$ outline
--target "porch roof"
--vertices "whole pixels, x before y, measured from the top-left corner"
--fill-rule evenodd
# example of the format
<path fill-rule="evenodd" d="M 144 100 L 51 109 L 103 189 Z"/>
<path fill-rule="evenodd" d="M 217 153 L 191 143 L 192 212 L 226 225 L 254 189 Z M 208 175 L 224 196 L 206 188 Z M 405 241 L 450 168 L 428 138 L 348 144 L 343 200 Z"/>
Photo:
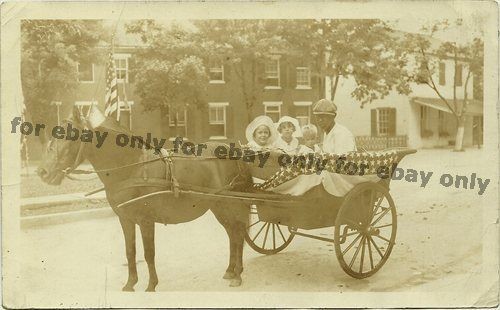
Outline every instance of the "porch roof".
<path fill-rule="evenodd" d="M 449 113 L 453 113 L 448 107 L 442 100 L 438 98 L 420 97 L 412 97 L 411 102 L 422 105 L 430 107 L 437 110 Z M 467 108 L 466 115 L 471 115 L 476 116 L 483 115 L 483 102 L 478 100 L 468 100 L 468 104 Z M 465 100 L 457 99 L 457 103 L 460 108 Z M 454 105 L 453 104 L 452 100 L 449 100 L 450 105 Z"/>

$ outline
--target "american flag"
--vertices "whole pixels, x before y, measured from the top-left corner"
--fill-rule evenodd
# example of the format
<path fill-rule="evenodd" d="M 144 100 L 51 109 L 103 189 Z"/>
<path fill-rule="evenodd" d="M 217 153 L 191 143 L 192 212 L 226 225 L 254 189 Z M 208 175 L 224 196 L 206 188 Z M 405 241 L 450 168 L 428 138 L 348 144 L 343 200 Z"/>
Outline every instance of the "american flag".
<path fill-rule="evenodd" d="M 120 116 L 119 102 L 118 97 L 118 89 L 116 71 L 115 65 L 114 58 L 112 53 L 110 53 L 108 63 L 106 77 L 106 84 L 105 107 L 105 115 L 107 116 L 111 115 L 116 114 L 116 119 L 119 120 Z"/>
<path fill-rule="evenodd" d="M 326 165 L 322 168 L 331 173 L 335 173 L 348 175 L 355 170 L 348 170 L 354 165 L 359 168 L 362 163 L 365 167 L 363 175 L 376 175 L 381 167 L 386 167 L 392 173 L 393 164 L 398 163 L 401 158 L 397 151 L 383 151 L 381 152 L 355 152 L 341 155 L 335 154 L 316 154 L 312 157 L 306 156 L 298 156 L 295 158 L 303 160 L 297 160 L 290 165 L 280 168 L 277 172 L 262 183 L 254 184 L 254 188 L 265 190 L 271 189 L 293 180 L 300 175 L 308 175 L 318 173 L 318 167 L 316 163 L 319 161 Z"/>

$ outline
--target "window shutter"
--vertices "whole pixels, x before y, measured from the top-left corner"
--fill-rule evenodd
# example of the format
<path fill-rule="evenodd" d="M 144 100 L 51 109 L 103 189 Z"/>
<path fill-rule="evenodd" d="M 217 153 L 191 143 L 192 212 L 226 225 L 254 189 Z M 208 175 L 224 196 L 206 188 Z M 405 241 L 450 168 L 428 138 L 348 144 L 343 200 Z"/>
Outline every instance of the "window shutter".
<path fill-rule="evenodd" d="M 396 134 L 396 110 L 395 108 L 391 108 L 390 110 L 389 108 L 388 119 L 388 135 L 391 136 L 395 136 Z"/>
<path fill-rule="evenodd" d="M 375 109 L 371 109 L 371 136 L 377 136 L 377 110 Z"/>

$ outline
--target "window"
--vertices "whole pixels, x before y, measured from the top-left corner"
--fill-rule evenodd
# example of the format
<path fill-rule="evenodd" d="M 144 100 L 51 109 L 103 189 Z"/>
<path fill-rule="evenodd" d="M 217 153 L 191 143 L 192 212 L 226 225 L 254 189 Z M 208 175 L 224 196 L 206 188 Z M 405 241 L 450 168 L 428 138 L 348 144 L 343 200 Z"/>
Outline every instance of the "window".
<path fill-rule="evenodd" d="M 228 105 L 228 103 L 209 103 L 209 131 L 210 139 L 227 139 L 226 126 L 227 126 L 226 119 L 226 108 Z"/>
<path fill-rule="evenodd" d="M 114 54 L 115 63 L 115 67 L 117 79 L 117 81 L 122 83 L 124 82 L 128 83 L 129 79 L 129 65 L 128 60 L 130 56 L 130 54 Z"/>
<path fill-rule="evenodd" d="M 98 104 L 97 101 L 75 101 L 74 105 L 79 109 L 79 111 L 85 115 L 87 114 L 91 106 L 92 105 L 96 105 Z"/>
<path fill-rule="evenodd" d="M 129 129 L 130 130 L 132 130 L 132 108 L 131 108 L 134 103 L 133 101 L 126 101 L 128 102 L 123 101 L 119 101 L 119 107 L 120 111 L 119 122 L 122 126 Z"/>
<path fill-rule="evenodd" d="M 429 112 L 429 108 L 425 106 L 421 106 L 420 109 L 420 122 L 421 136 L 426 137 L 428 134 L 429 130 L 428 126 Z"/>
<path fill-rule="evenodd" d="M 442 134 L 447 133 L 447 127 L 445 113 L 444 111 L 438 111 L 438 121 L 439 119 L 438 131 L 439 135 L 444 135 Z"/>
<path fill-rule="evenodd" d="M 372 126 L 371 130 L 372 136 L 396 136 L 396 108 L 379 108 L 377 109 L 371 109 L 371 122 Z"/>
<path fill-rule="evenodd" d="M 82 62 L 77 65 L 78 79 L 78 81 L 82 83 L 93 83 L 94 81 L 94 64 L 90 62 Z"/>
<path fill-rule="evenodd" d="M 170 138 L 172 140 L 177 136 L 181 136 L 185 138 L 187 137 L 187 110 L 186 108 L 182 108 L 175 112 L 170 111 L 170 109 L 167 110 L 168 118 L 168 124 L 169 128 Z M 177 117 L 177 128 L 175 125 L 175 121 Z"/>
<path fill-rule="evenodd" d="M 296 70 L 296 88 L 299 89 L 310 89 L 311 87 L 310 75 L 310 71 L 309 67 L 297 67 Z"/>
<path fill-rule="evenodd" d="M 389 123 L 389 110 L 387 109 L 378 109 L 377 129 L 379 137 L 380 136 L 386 136 L 388 135 Z"/>
<path fill-rule="evenodd" d="M 265 115 L 270 117 L 274 122 L 278 122 L 278 121 L 281 117 L 281 108 L 282 102 L 263 102 L 264 108 L 264 113 Z"/>
<path fill-rule="evenodd" d="M 169 126 L 174 127 L 172 126 L 176 126 L 175 122 L 177 117 L 177 126 L 185 126 L 187 117 L 186 116 L 186 110 L 184 109 L 181 111 L 175 112 L 175 116 L 174 113 L 170 113 L 168 114 L 169 120 Z"/>
<path fill-rule="evenodd" d="M 463 68 L 462 64 L 457 64 L 455 67 L 455 82 L 456 86 L 462 86 L 463 83 L 462 78 L 463 73 L 462 72 L 462 68 Z"/>
<path fill-rule="evenodd" d="M 210 84 L 211 83 L 215 84 L 220 83 L 224 83 L 224 67 L 222 63 L 220 62 L 214 62 L 210 64 L 209 73 Z"/>
<path fill-rule="evenodd" d="M 295 110 L 295 117 L 298 121 L 301 128 L 305 125 L 310 124 L 311 112 L 311 108 L 312 102 L 294 102 Z"/>
<path fill-rule="evenodd" d="M 266 84 L 265 88 L 268 89 L 276 89 L 280 88 L 280 73 L 279 62 L 279 58 L 275 58 L 277 59 L 272 59 L 267 61 L 265 65 L 265 77 L 266 81 L 265 82 Z"/>
<path fill-rule="evenodd" d="M 446 83 L 446 67 L 444 62 L 440 62 L 439 65 L 439 85 L 440 85 L 444 86 Z"/>

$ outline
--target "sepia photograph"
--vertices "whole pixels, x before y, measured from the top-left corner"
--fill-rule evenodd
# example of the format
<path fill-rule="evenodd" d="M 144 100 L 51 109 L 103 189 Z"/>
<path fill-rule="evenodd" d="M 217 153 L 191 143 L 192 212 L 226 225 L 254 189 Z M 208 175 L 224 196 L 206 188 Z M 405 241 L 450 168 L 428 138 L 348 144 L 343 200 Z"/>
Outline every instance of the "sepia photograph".
<path fill-rule="evenodd" d="M 498 218 L 499 199 L 498 118 L 498 3 L 485 1 L 415 2 L 363 2 L 196 3 L 52 2 L 2 3 L 1 89 L 2 115 L 2 301 L 5 308 L 296 307 L 499 307 Z"/>

